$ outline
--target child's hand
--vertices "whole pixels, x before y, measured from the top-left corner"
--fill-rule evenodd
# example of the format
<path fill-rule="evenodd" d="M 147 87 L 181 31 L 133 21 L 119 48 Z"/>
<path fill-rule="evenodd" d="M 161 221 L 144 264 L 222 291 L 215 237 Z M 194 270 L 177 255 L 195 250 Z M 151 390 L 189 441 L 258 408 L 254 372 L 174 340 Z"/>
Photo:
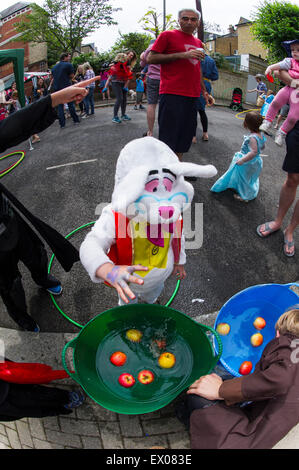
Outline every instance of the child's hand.
<path fill-rule="evenodd" d="M 184 280 L 186 276 L 186 271 L 185 273 L 184 265 L 174 265 L 174 268 L 172 274 L 178 278 L 176 279 Z"/>
<path fill-rule="evenodd" d="M 106 86 L 105 88 L 102 89 L 102 93 L 106 92 L 107 90 Z"/>
<path fill-rule="evenodd" d="M 243 158 L 239 159 L 236 163 L 236 165 L 241 166 L 245 163 L 244 162 Z"/>
<path fill-rule="evenodd" d="M 188 389 L 187 394 L 195 394 L 205 398 L 209 400 L 223 400 L 219 395 L 219 389 L 223 382 L 221 377 L 214 373 L 207 375 L 203 376 L 192 384 Z"/>
<path fill-rule="evenodd" d="M 271 66 L 268 66 L 265 72 L 266 77 L 267 75 L 271 75 L 272 71 L 272 70 Z"/>
<path fill-rule="evenodd" d="M 116 289 L 120 297 L 125 303 L 129 303 L 128 299 L 135 300 L 135 295 L 128 286 L 127 282 L 141 285 L 145 282 L 143 280 L 133 275 L 133 272 L 138 270 L 142 271 L 146 271 L 149 269 L 147 267 L 140 265 L 127 266 L 125 265 L 115 265 L 111 263 L 105 263 L 96 270 L 96 276 L 102 279 L 107 282 Z"/>

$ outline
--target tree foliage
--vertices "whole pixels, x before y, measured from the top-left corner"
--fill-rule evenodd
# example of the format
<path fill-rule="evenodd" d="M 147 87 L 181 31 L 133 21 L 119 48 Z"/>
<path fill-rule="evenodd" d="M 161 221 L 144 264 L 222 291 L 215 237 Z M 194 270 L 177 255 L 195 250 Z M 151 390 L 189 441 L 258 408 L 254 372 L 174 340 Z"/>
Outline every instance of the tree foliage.
<path fill-rule="evenodd" d="M 226 34 L 226 32 L 224 28 L 220 25 L 214 22 L 204 21 L 204 31 L 207 32 L 214 33 L 222 35 Z"/>
<path fill-rule="evenodd" d="M 72 58 L 72 66 L 73 64 L 75 70 L 77 69 L 78 65 L 81 65 L 87 62 L 89 62 L 94 71 L 96 75 L 100 75 L 99 74 L 103 68 L 107 68 L 109 64 L 113 61 L 114 55 L 113 55 L 109 52 L 105 52 L 97 55 L 94 55 L 90 53 L 88 54 L 84 53 Z"/>
<path fill-rule="evenodd" d="M 142 29 L 157 38 L 163 30 L 163 20 L 161 25 L 162 14 L 157 12 L 156 8 L 151 7 L 145 14 L 137 23 L 141 23 Z M 174 29 L 178 26 L 177 22 L 173 19 L 172 14 L 167 14 L 169 15 L 165 15 L 165 30 L 170 30 Z"/>
<path fill-rule="evenodd" d="M 268 50 L 268 60 L 273 63 L 281 60 L 286 56 L 286 52 L 281 43 L 284 41 L 289 40 L 298 39 L 299 21 L 299 7 L 289 2 L 273 0 L 273 1 L 265 0 L 258 6 L 253 18 L 252 32 L 255 38 L 259 40 Z"/>
<path fill-rule="evenodd" d="M 109 4 L 109 0 L 46 0 L 42 7 L 36 4 L 31 4 L 32 9 L 32 13 L 26 16 L 24 20 L 15 25 L 18 32 L 22 33 L 22 39 L 25 41 L 32 41 L 38 43 L 46 43 L 50 47 L 52 56 L 56 52 L 58 55 L 65 50 L 72 54 L 80 48 L 82 40 L 99 28 L 100 25 L 106 25 L 117 24 L 112 17 L 113 12 L 119 10 L 112 8 Z"/>

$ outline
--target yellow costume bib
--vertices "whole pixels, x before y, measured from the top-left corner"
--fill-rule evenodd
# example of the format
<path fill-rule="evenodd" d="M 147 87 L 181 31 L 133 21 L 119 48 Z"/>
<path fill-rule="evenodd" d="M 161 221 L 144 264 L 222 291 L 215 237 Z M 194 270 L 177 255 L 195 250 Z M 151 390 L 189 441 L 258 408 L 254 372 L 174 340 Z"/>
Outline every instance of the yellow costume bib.
<path fill-rule="evenodd" d="M 131 226 L 133 242 L 133 264 L 139 264 L 148 267 L 148 271 L 136 271 L 136 273 L 142 277 L 146 276 L 153 268 L 165 269 L 167 265 L 167 260 L 170 242 L 170 234 L 162 229 L 164 240 L 164 247 L 157 246 L 148 240 L 146 231 L 148 223 L 147 222 L 141 223 L 136 223 L 131 220 Z"/>

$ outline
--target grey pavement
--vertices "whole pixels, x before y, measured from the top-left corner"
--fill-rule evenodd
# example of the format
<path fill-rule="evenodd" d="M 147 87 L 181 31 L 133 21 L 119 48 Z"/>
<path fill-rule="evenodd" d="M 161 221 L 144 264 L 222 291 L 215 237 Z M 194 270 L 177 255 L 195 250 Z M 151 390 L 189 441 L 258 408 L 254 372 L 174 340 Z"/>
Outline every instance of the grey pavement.
<path fill-rule="evenodd" d="M 269 138 L 265 152 L 263 172 L 260 179 L 261 187 L 258 199 L 245 206 L 233 200 L 231 192 L 214 196 L 209 189 L 215 180 L 199 180 L 194 183 L 195 191 L 194 202 L 203 202 L 203 247 L 188 251 L 187 278 L 171 306 L 189 315 L 198 322 L 213 326 L 219 308 L 235 293 L 252 285 L 267 283 L 292 283 L 299 278 L 296 257 L 289 259 L 282 254 L 282 231 L 264 241 L 254 233 L 257 225 L 273 218 L 278 204 L 279 191 L 285 176 L 281 169 L 285 151 L 274 144 L 273 138 Z M 95 210 L 99 202 L 110 202 L 116 161 L 120 150 L 131 139 L 141 137 L 146 128 L 145 111 L 134 111 L 131 103 L 127 109 L 133 120 L 119 125 L 111 123 L 112 107 L 98 107 L 94 118 L 85 119 L 76 127 L 68 118 L 66 129 L 60 130 L 58 121 L 40 135 L 41 139 L 31 152 L 27 141 L 15 148 L 26 150 L 26 157 L 18 167 L 1 180 L 31 211 L 65 235 L 74 229 L 96 219 Z M 86 402 L 71 415 L 39 419 L 28 418 L 17 421 L 0 423 L 0 447 L 8 449 L 58 449 L 62 448 L 99 449 L 148 449 L 154 445 L 172 449 L 188 449 L 190 445 L 188 433 L 175 416 L 173 404 L 153 413 L 134 416 L 117 414 L 104 409 L 87 397 Z M 78 327 L 63 317 L 54 306 L 48 295 L 34 285 L 25 268 L 21 267 L 29 311 L 42 328 L 39 334 L 21 332 L 8 316 L 2 303 L 0 305 L 0 339 L 4 340 L 6 357 L 19 362 L 42 362 L 61 369 L 61 353 L 65 344 L 79 333 Z M 101 312 L 116 305 L 116 296 L 106 287 L 93 285 L 78 262 L 70 273 L 64 273 L 55 260 L 51 272 L 61 279 L 64 287 L 63 295 L 57 301 L 60 308 L 73 320 L 82 325 Z M 239 150 L 244 132 L 241 121 L 227 107 L 208 108 L 210 142 L 194 144 L 184 159 L 199 163 L 213 163 L 221 174 L 226 170 L 234 152 Z M 280 448 L 299 448 L 299 427 L 297 426 L 275 447 Z M 161 303 L 166 303 L 174 289 L 175 281 L 169 280 L 161 297 Z M 82 228 L 71 238 L 75 246 L 79 246 L 88 229 Z M 76 388 L 76 384 L 70 379 L 57 382 L 57 386 Z"/>

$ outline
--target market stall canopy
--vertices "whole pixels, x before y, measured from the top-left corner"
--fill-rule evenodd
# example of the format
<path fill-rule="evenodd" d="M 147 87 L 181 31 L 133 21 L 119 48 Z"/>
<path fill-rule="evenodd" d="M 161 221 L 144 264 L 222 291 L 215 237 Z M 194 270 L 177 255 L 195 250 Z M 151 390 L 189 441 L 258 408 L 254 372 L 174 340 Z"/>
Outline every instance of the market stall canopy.
<path fill-rule="evenodd" d="M 24 83 L 31 81 L 34 82 L 34 80 L 39 79 L 37 78 L 43 77 L 41 78 L 49 77 L 50 73 L 46 72 L 24 72 Z M 12 84 L 15 80 L 15 77 L 13 73 L 5 82 L 5 90 L 7 90 L 11 88 Z"/>
<path fill-rule="evenodd" d="M 14 74 L 15 79 L 19 97 L 19 101 L 22 107 L 26 106 L 25 105 L 24 79 L 24 49 L 10 49 L 6 50 L 0 50 L 0 67 L 8 63 L 13 62 Z"/>

